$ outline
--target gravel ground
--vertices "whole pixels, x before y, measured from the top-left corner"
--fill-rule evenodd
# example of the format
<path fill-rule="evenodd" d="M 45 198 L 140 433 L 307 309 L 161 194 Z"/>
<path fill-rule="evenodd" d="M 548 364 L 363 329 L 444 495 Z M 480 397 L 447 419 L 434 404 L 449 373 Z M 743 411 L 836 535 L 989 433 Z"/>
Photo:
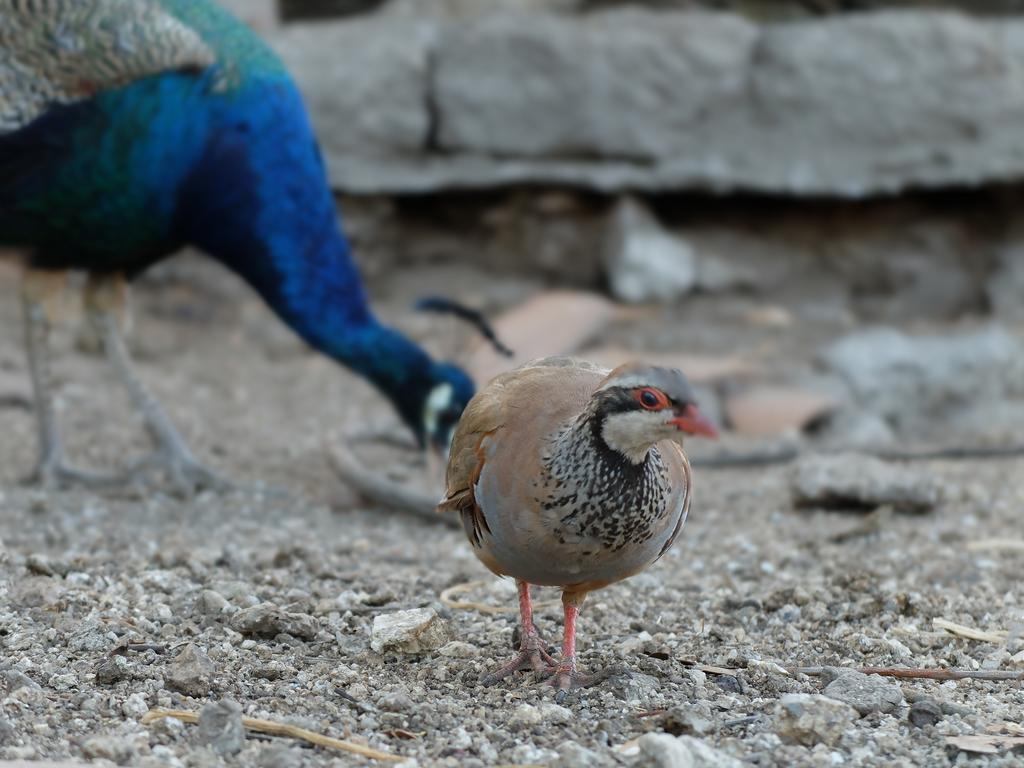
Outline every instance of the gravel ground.
<path fill-rule="evenodd" d="M 690 735 L 719 750 L 702 764 L 729 766 L 729 756 L 753 765 L 1019 765 L 1020 755 L 966 756 L 945 739 L 1022 721 L 1024 691 L 1019 682 L 916 681 L 788 675 L 781 666 L 892 666 L 1018 669 L 1024 667 L 1020 581 L 1023 552 L 986 549 L 986 540 L 1020 540 L 1024 460 L 936 463 L 920 467 L 940 479 L 941 500 L 931 512 L 866 514 L 794 507 L 788 467 L 699 472 L 691 520 L 672 551 L 646 573 L 591 596 L 581 616 L 581 665 L 622 670 L 595 688 L 575 693 L 563 708 L 553 703 L 553 692 L 525 675 L 486 690 L 476 683 L 480 673 L 510 656 L 515 625 L 514 588 L 479 566 L 460 532 L 368 508 L 340 487 L 323 456 L 323 438 L 359 412 L 384 419 L 387 413 L 365 386 L 293 344 L 251 297 L 214 286 L 205 302 L 172 287 L 140 297 L 135 336 L 142 373 L 204 458 L 242 481 L 286 488 L 284 494 L 204 494 L 186 503 L 154 491 L 142 498 L 42 492 L 18 483 L 31 467 L 34 445 L 13 278 L 4 272 L 0 289 L 0 759 L 90 759 L 139 766 L 312 766 L 362 764 L 364 759 L 274 736 L 240 739 L 236 731 L 163 720 L 145 726 L 139 721 L 152 707 L 198 710 L 210 702 L 233 699 L 245 715 L 286 722 L 434 765 L 674 765 L 656 740 L 635 741 L 651 731 Z M 73 350 L 74 324 L 58 338 L 63 413 L 73 456 L 94 467 L 127 462 L 145 443 L 97 359 Z M 375 617 L 415 608 L 433 609 L 439 617 L 419 652 L 370 646 Z M 561 633 L 556 592 L 543 590 L 537 616 L 542 634 L 554 644 Z M 939 618 L 987 631 L 1010 630 L 1007 640 L 966 640 L 933 627 Z M 460 598 L 510 609 L 501 615 L 449 607 L 440 600 L 444 589 L 470 583 Z M 829 699 L 784 696 L 821 694 L 829 683 Z"/>

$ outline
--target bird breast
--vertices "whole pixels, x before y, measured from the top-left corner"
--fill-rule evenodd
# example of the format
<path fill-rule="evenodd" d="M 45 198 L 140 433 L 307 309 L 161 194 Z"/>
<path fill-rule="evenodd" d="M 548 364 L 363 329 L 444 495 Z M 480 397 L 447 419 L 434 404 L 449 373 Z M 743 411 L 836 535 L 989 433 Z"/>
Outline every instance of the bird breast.
<path fill-rule="evenodd" d="M 563 586 L 612 583 L 640 571 L 660 556 L 681 517 L 688 488 L 673 481 L 661 449 L 654 447 L 643 464 L 634 465 L 590 441 L 587 429 L 575 434 L 560 434 L 530 450 L 508 455 L 499 442 L 483 446 L 488 455 L 474 492 L 490 532 L 484 536 L 482 558 L 493 570 L 535 584 Z"/>

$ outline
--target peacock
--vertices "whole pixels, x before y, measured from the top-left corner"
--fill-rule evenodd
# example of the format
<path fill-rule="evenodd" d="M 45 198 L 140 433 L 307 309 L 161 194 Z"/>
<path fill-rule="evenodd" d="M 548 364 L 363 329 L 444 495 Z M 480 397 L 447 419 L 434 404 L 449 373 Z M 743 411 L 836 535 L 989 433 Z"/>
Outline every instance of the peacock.
<path fill-rule="evenodd" d="M 135 374 L 117 322 L 130 280 L 152 265 L 190 244 L 237 273 L 303 341 L 371 381 L 390 401 L 422 446 L 444 447 L 475 387 L 458 366 L 433 360 L 421 347 L 374 316 L 345 238 L 317 144 L 300 94 L 280 60 L 249 28 L 209 0 L 0 0 L 0 243 L 28 253 L 21 293 L 39 442 L 35 479 L 47 485 L 102 486 L 148 478 L 155 469 L 186 490 L 225 484 L 221 477 L 201 464 L 162 409 Z M 67 462 L 56 417 L 48 359 L 53 304 L 70 269 L 87 272 L 84 304 L 113 368 L 153 439 L 154 451 L 123 474 L 98 474 Z"/>

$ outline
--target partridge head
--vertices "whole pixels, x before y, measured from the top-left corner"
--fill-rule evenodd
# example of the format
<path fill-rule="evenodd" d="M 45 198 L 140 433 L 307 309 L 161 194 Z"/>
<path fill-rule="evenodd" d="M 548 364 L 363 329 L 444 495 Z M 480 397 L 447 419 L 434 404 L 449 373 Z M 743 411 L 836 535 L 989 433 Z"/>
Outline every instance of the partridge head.
<path fill-rule="evenodd" d="M 448 466 L 446 495 L 438 509 L 459 512 L 474 553 L 493 573 L 515 577 L 519 588 L 522 629 L 522 652 L 512 661 L 483 679 L 489 685 L 525 667 L 551 677 L 562 698 L 570 688 L 592 683 L 596 678 L 577 673 L 575 659 L 575 619 L 587 593 L 642 571 L 667 551 L 682 528 L 691 500 L 691 470 L 680 445 L 685 434 L 716 436 L 715 426 L 700 413 L 691 387 L 680 371 L 633 363 L 611 371 L 571 358 L 549 358 L 529 363 L 494 380 L 471 400 L 456 429 Z M 559 662 L 549 656 L 533 623 L 529 589 L 532 584 L 562 587 L 565 618 L 563 653 Z"/>

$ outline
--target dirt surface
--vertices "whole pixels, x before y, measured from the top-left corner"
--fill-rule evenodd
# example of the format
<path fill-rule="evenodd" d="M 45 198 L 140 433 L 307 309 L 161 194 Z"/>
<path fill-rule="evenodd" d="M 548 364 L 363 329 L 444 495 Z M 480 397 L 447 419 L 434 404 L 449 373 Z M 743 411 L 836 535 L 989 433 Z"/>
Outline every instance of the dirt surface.
<path fill-rule="evenodd" d="M 945 738 L 1021 722 L 1024 694 L 1020 682 L 903 681 L 874 712 L 847 715 L 828 744 L 791 744 L 779 698 L 788 693 L 821 694 L 827 679 L 786 674 L 780 666 L 890 666 L 1022 669 L 1022 551 L 996 551 L 976 542 L 1021 540 L 1024 464 L 1019 460 L 924 465 L 941 478 L 942 500 L 933 511 L 912 515 L 795 509 L 790 498 L 790 467 L 698 472 L 692 515 L 674 549 L 648 572 L 591 596 L 579 625 L 582 666 L 622 668 L 623 672 L 555 707 L 552 690 L 526 675 L 485 690 L 476 679 L 510 656 L 515 621 L 513 584 L 496 580 L 475 560 L 460 532 L 369 508 L 341 488 L 324 457 L 324 437 L 358 419 L 387 422 L 390 412 L 364 384 L 299 347 L 249 294 L 213 271 L 202 296 L 167 278 L 138 296 L 134 335 L 142 373 L 202 457 L 243 483 L 286 488 L 284 495 L 243 492 L 179 501 L 154 489 L 142 497 L 43 492 L 18 483 L 32 466 L 35 447 L 13 271 L 0 277 L 0 759 L 96 759 L 143 766 L 316 766 L 362 764 L 364 759 L 282 738 L 249 736 L 235 755 L 218 756 L 197 727 L 164 720 L 144 727 L 139 720 L 154 706 L 197 711 L 210 701 L 234 699 L 245 715 L 287 722 L 415 759 L 422 765 L 562 764 L 566 766 L 639 764 L 633 741 L 651 730 L 690 734 L 753 766 L 946 765 L 966 760 Z M 79 352 L 74 311 L 58 339 L 61 408 L 71 454 L 89 467 L 125 464 L 146 444 L 98 358 Z M 442 648 L 413 654 L 370 649 L 374 617 L 419 606 L 436 609 L 450 639 Z M 461 597 L 510 609 L 505 615 L 449 608 L 439 598 L 448 587 L 480 581 Z M 238 617 L 267 602 L 289 614 L 281 626 L 251 634 Z M 562 623 L 554 591 L 543 590 L 537 619 L 543 636 L 556 644 Z M 965 640 L 934 627 L 939 618 L 987 631 L 1011 630 L 1006 641 Z M 178 657 L 191 643 L 213 666 L 190 678 Z M 1020 756 L 972 756 L 972 765 L 1017 765 Z M 931 712 L 922 728 L 909 723 L 912 702 L 918 711 Z M 635 313 L 638 335 L 652 315 Z"/>

